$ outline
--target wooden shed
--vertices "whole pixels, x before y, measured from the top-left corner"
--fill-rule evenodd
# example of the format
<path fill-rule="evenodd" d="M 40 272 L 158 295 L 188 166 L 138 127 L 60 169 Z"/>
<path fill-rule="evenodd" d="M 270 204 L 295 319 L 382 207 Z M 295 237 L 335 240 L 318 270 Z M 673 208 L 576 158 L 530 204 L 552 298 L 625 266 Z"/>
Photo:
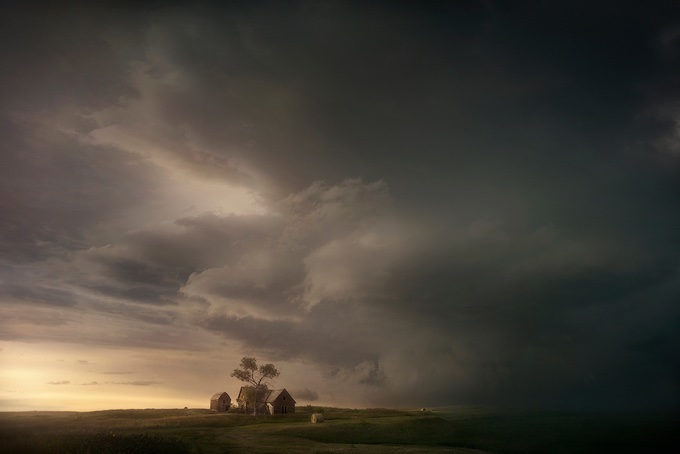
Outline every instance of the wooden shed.
<path fill-rule="evenodd" d="M 215 393 L 211 398 L 210 403 L 210 409 L 214 411 L 221 412 L 226 412 L 230 407 L 231 403 L 231 399 L 229 395 L 225 392 Z"/>

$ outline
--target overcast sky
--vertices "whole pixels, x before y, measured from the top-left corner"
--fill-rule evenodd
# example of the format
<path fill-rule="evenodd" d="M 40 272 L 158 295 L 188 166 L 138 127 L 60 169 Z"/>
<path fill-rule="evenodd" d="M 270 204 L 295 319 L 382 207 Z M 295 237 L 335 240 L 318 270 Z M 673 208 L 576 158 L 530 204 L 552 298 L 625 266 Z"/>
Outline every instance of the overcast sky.
<path fill-rule="evenodd" d="M 587 409 L 676 409 L 680 408 L 680 11 L 674 2 L 471 1 L 452 2 L 229 2 L 228 6 L 212 4 L 111 7 L 3 5 L 0 16 L 0 410 L 208 407 L 211 394 L 225 390 L 235 399 L 240 383 L 228 376 L 245 354 L 276 365 L 282 373 L 274 385 L 287 388 L 300 404 L 351 406 L 438 406 L 464 404 Z"/>

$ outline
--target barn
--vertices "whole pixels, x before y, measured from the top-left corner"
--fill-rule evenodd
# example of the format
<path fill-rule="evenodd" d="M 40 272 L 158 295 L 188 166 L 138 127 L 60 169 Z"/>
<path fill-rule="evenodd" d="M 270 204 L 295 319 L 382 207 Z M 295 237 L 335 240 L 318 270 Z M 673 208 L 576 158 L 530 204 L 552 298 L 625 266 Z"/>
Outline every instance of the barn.
<path fill-rule="evenodd" d="M 231 399 L 229 395 L 225 392 L 221 392 L 213 395 L 210 400 L 210 409 L 214 411 L 221 412 L 226 412 L 230 407 L 231 403 Z"/>

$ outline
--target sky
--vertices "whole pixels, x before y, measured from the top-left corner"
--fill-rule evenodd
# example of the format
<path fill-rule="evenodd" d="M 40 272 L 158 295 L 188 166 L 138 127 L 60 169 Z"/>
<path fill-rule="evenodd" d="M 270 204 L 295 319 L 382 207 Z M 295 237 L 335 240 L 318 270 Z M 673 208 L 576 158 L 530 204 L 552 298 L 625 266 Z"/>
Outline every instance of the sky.
<path fill-rule="evenodd" d="M 116 408 L 208 408 L 213 393 L 227 391 L 234 400 L 241 384 L 229 375 L 244 355 L 275 364 L 282 374 L 272 385 L 288 389 L 299 405 L 418 407 L 463 405 L 590 410 L 676 410 L 680 409 L 680 10 L 674 2 L 479 1 L 452 2 L 320 1 L 264 2 L 111 2 L 106 6 L 4 2 L 0 10 L 0 410 L 90 410 Z"/>

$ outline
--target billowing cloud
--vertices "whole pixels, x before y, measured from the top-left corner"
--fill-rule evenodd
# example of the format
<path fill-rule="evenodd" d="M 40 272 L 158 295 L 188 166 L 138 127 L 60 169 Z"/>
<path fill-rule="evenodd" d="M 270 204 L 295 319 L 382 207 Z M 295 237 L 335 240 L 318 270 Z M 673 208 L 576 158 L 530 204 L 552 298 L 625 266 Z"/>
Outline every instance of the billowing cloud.
<path fill-rule="evenodd" d="M 680 398 L 676 360 L 680 286 L 678 121 L 680 106 L 677 14 L 668 3 L 648 7 L 530 3 L 512 5 L 494 1 L 433 6 L 321 4 L 173 5 L 36 9 L 5 4 L 0 18 L 2 62 L 0 128 L 0 334 L 4 384 L 36 393 L 50 375 L 71 378 L 47 384 L 83 384 L 82 393 L 128 384 L 138 400 L 190 395 L 204 403 L 197 389 L 237 387 L 227 373 L 244 354 L 277 364 L 284 372 L 278 382 L 304 401 L 353 405 L 415 405 L 476 404 L 611 408 L 676 408 Z M 144 379 L 111 381 L 111 374 Z"/>
<path fill-rule="evenodd" d="M 295 398 L 300 401 L 309 402 L 313 402 L 319 400 L 319 394 L 316 392 L 307 388 L 301 389 L 292 389 L 291 391 Z"/>

